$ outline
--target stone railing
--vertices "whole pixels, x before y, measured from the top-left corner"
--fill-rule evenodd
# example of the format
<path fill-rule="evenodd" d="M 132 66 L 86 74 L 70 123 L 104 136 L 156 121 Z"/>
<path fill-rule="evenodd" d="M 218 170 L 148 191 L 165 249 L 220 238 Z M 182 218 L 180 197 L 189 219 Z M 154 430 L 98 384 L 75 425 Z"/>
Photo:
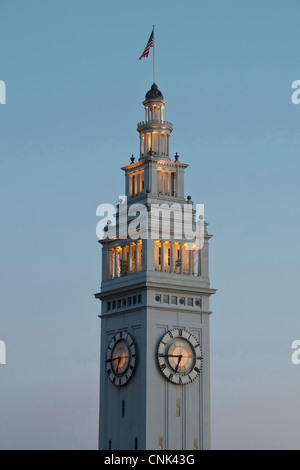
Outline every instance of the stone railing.
<path fill-rule="evenodd" d="M 167 125 L 168 126 L 172 128 L 172 123 L 168 121 L 162 120 L 149 120 L 147 121 L 142 121 L 137 124 L 138 127 L 140 127 L 144 125 L 159 124 Z"/>

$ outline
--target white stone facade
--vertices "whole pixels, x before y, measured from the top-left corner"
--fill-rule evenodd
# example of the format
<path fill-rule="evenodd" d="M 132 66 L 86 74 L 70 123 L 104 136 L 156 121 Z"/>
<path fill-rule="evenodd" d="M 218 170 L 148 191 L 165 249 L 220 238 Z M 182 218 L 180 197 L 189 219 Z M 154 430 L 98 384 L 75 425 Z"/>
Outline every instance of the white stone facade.
<path fill-rule="evenodd" d="M 210 366 L 209 323 L 210 317 L 209 298 L 216 291 L 210 288 L 208 253 L 210 236 L 205 223 L 204 245 L 200 250 L 186 250 L 186 240 L 171 227 L 169 239 L 147 238 L 142 230 L 143 239 L 131 240 L 127 222 L 123 222 L 117 217 L 117 236 L 113 239 L 102 240 L 102 277 L 101 292 L 95 296 L 102 301 L 101 323 L 100 404 L 99 448 L 115 450 L 140 449 L 194 450 L 210 448 Z M 158 89 L 152 86 L 143 103 L 145 107 L 145 121 L 137 125 L 140 136 L 140 156 L 139 160 L 123 167 L 125 174 L 125 192 L 128 207 L 139 202 L 148 208 L 153 204 L 178 204 L 179 208 L 192 201 L 185 200 L 184 175 L 187 165 L 180 162 L 176 153 L 175 161 L 171 161 L 169 155 L 169 140 L 172 129 L 171 123 L 164 121 L 164 110 L 166 103 Z M 177 326 L 190 331 L 198 340 L 203 352 L 203 365 L 199 377 L 185 385 L 177 385 L 165 379 L 158 366 L 157 359 L 158 343 L 165 333 Z M 137 350 L 136 368 L 127 384 L 119 387 L 110 381 L 106 374 L 105 359 L 108 345 L 115 334 L 120 331 L 127 331 L 134 339 Z"/>

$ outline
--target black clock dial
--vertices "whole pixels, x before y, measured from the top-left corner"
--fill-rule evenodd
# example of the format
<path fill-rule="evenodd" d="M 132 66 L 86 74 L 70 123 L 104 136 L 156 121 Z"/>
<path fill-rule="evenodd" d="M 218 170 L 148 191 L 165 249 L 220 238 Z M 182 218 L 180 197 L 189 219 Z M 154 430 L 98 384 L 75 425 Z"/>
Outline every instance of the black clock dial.
<path fill-rule="evenodd" d="M 176 328 L 167 332 L 160 341 L 158 347 L 157 356 L 158 364 L 164 376 L 169 380 L 175 384 L 186 384 L 196 379 L 199 375 L 201 371 L 203 358 L 202 357 L 202 349 L 195 336 L 188 331 L 180 328 Z"/>
<path fill-rule="evenodd" d="M 109 378 L 114 385 L 119 386 L 125 385 L 131 377 L 135 369 L 136 363 L 136 349 L 134 340 L 129 333 L 123 331 L 117 333 L 111 340 L 108 346 L 106 356 L 106 370 Z"/>

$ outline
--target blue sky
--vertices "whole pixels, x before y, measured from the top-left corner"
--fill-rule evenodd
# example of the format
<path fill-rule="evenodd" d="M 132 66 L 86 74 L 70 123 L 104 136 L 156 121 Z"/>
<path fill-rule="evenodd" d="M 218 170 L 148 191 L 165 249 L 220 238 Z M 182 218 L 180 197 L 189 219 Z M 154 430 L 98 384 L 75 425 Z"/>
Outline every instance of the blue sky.
<path fill-rule="evenodd" d="M 300 78 L 298 54 L 300 4 L 297 0 L 209 1 L 153 1 L 149 4 L 135 1 L 65 0 L 0 0 L 0 32 L 1 54 L 0 78 L 7 85 L 7 104 L 0 106 L 1 273 L 0 338 L 7 344 L 7 366 L 0 366 L 0 449 L 60 448 L 73 449 L 97 448 L 99 340 L 99 305 L 92 296 L 100 286 L 100 251 L 96 237 L 96 207 L 103 202 L 115 203 L 125 187 L 121 167 L 128 163 L 132 153 L 138 155 L 137 123 L 144 118 L 142 101 L 152 82 L 152 57 L 138 61 L 155 23 L 156 29 L 156 81 L 167 101 L 165 116 L 174 126 L 169 148 L 189 165 L 186 174 L 186 195 L 190 194 L 195 202 L 205 204 L 205 214 L 211 234 L 210 269 L 212 286 L 219 290 L 212 300 L 211 349 L 213 447 L 219 449 L 241 448 L 298 449 L 300 368 L 291 364 L 291 342 L 300 338 L 298 287 L 300 270 L 299 233 L 300 107 L 291 103 L 291 83 Z"/>

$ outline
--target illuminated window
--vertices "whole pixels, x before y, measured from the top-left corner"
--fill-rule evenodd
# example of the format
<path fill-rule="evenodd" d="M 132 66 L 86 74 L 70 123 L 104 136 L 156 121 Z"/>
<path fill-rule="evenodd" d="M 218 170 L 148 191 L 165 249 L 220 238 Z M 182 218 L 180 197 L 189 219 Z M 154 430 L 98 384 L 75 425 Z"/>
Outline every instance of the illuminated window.
<path fill-rule="evenodd" d="M 122 255 L 122 251 L 121 247 L 117 247 L 116 249 L 115 256 L 116 256 L 115 263 L 116 263 L 115 270 L 115 275 L 116 277 L 120 277 L 121 273 L 121 267 Z"/>
<path fill-rule="evenodd" d="M 156 271 L 160 271 L 161 269 L 162 256 L 161 241 L 157 240 L 156 240 L 154 244 L 154 259 L 155 269 Z"/>
<path fill-rule="evenodd" d="M 187 248 L 186 244 L 184 244 L 182 248 L 182 254 L 183 260 L 182 258 L 183 267 L 183 271 L 182 269 L 183 274 L 189 274 L 189 251 Z"/>
<path fill-rule="evenodd" d="M 137 256 L 136 249 L 136 244 L 131 244 L 131 264 L 130 269 L 131 273 L 135 273 L 136 269 L 136 254 Z"/>
<path fill-rule="evenodd" d="M 167 260 L 168 266 L 171 266 L 171 248 L 168 248 L 167 252 L 168 250 L 168 256 Z"/>
<path fill-rule="evenodd" d="M 139 240 L 136 245 L 137 255 L 137 268 L 138 272 L 142 271 L 142 242 L 143 241 Z"/>
<path fill-rule="evenodd" d="M 115 272 L 114 268 L 115 264 L 115 251 L 113 250 L 109 250 L 109 257 L 108 264 L 109 278 L 112 279 L 114 278 L 114 274 Z"/>
<path fill-rule="evenodd" d="M 164 269 L 162 269 L 166 272 L 171 272 L 171 242 L 167 241 L 163 243 L 164 257 Z"/>
<path fill-rule="evenodd" d="M 146 134 L 147 142 L 147 154 L 151 149 L 151 134 L 149 133 Z"/>
<path fill-rule="evenodd" d="M 177 241 L 173 246 L 173 269 L 175 273 L 180 274 L 181 270 L 181 264 L 180 249 L 180 245 Z"/>
<path fill-rule="evenodd" d="M 144 142 L 145 142 L 144 138 L 144 134 L 141 134 L 141 141 L 140 139 L 141 146 L 140 151 L 141 155 L 144 155 L 144 144 L 145 146 Z"/>

